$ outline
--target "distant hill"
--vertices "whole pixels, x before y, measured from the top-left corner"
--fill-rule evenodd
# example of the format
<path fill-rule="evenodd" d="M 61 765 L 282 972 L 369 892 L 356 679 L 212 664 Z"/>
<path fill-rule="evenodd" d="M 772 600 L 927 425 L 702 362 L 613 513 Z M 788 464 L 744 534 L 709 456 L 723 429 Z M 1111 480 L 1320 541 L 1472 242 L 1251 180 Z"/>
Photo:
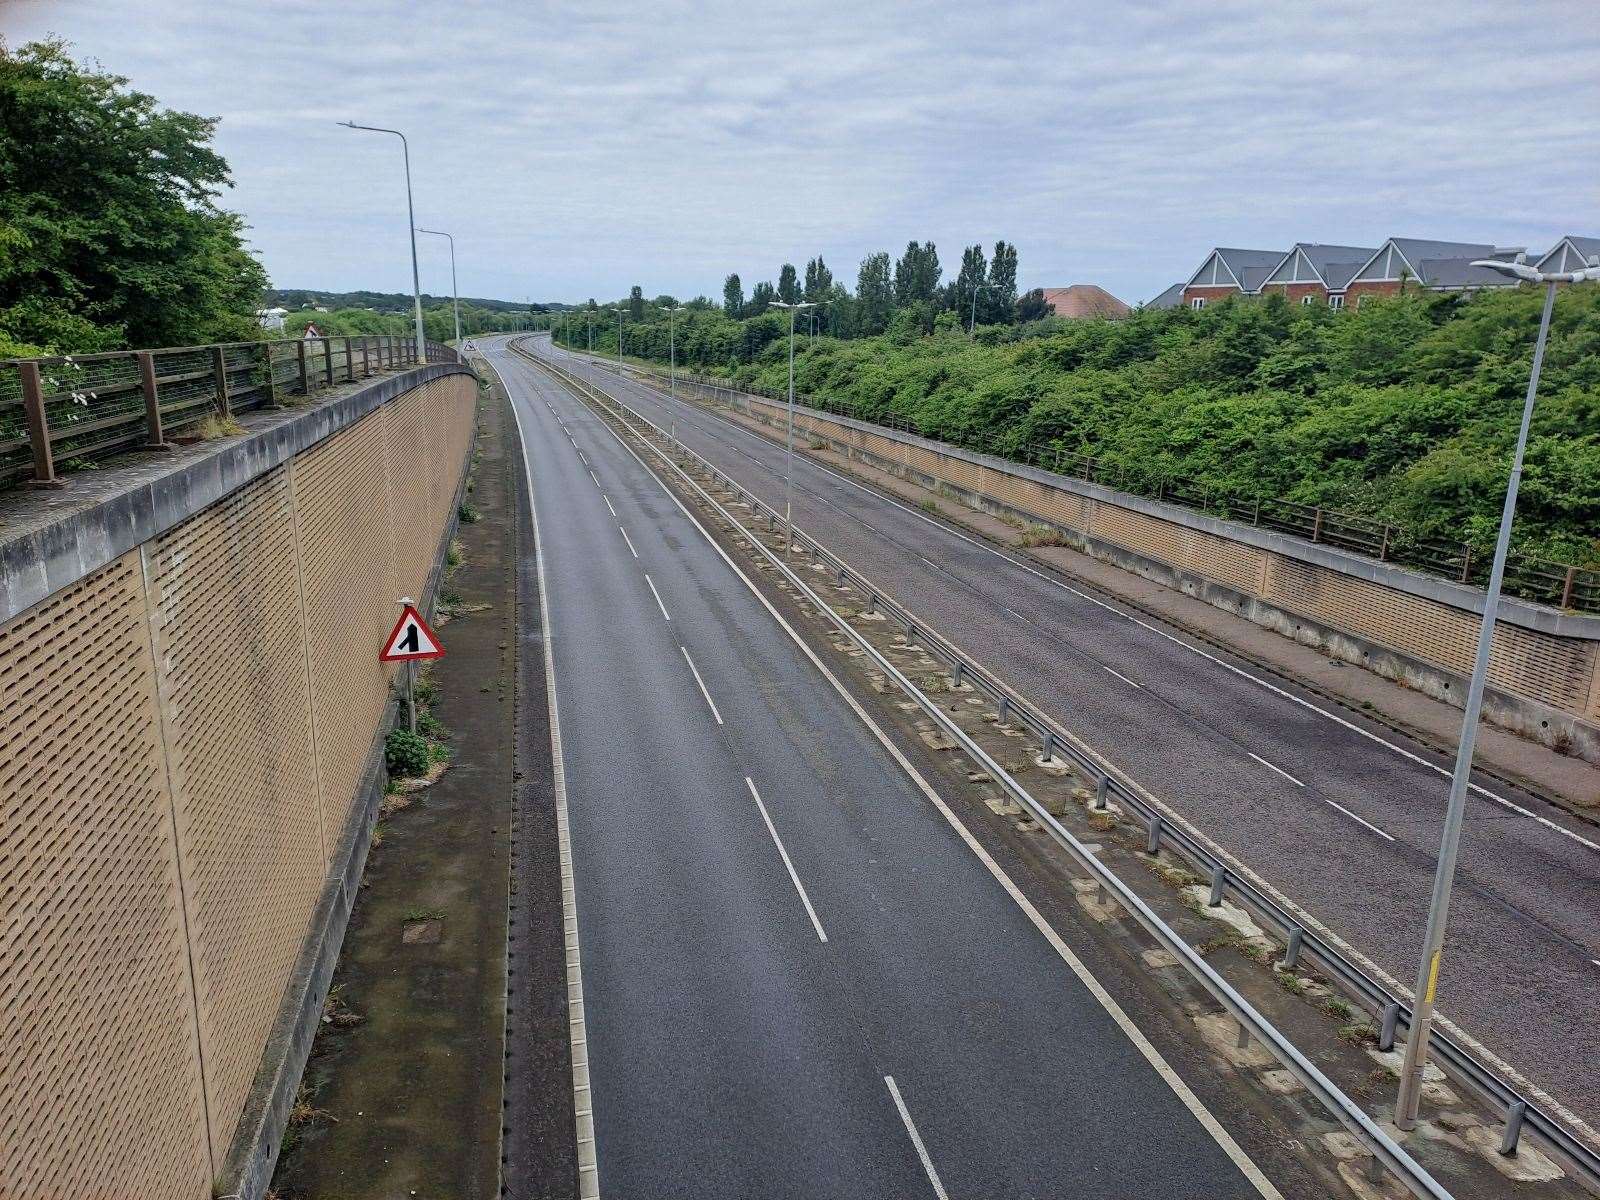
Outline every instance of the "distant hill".
<path fill-rule="evenodd" d="M 408 293 L 380 293 L 368 291 L 336 292 L 311 289 L 272 289 L 267 294 L 266 307 L 281 307 L 292 311 L 307 307 L 322 307 L 330 309 L 363 308 L 385 313 L 401 313 L 411 310 L 412 296 Z M 527 302 L 461 297 L 461 305 L 499 312 L 526 312 L 530 306 Z M 450 303 L 452 297 L 422 293 L 424 307 Z M 552 302 L 536 302 L 532 307 L 552 311 L 562 311 L 576 306 Z"/>

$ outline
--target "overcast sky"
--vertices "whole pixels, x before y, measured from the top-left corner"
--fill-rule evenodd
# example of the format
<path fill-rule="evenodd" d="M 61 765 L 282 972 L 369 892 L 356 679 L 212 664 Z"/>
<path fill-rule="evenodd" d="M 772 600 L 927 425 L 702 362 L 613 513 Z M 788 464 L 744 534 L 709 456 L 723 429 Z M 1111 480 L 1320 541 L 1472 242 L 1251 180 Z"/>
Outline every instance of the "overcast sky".
<path fill-rule="evenodd" d="M 1093 281 L 1134 302 L 1189 274 L 1213 244 L 1283 249 L 1297 240 L 1374 245 L 1390 234 L 1545 247 L 1562 233 L 1600 234 L 1600 27 L 1595 0 L 1159 0 L 1081 3 L 628 4 L 347 0 L 0 0 L 0 31 L 13 44 L 52 32 L 168 105 L 221 118 L 217 140 L 237 183 L 222 202 L 246 215 L 254 244 L 279 287 L 410 290 L 398 141 L 338 128 L 340 118 L 403 128 L 411 139 L 418 224 L 456 233 L 462 294 L 514 299 L 615 298 L 636 282 L 649 294 L 718 294 L 728 270 L 751 283 L 820 252 L 847 285 L 865 253 L 932 238 L 950 274 L 965 243 L 1016 242 L 1023 288 Z M 441 239 L 422 239 L 424 289 L 448 292 L 448 262 Z"/>

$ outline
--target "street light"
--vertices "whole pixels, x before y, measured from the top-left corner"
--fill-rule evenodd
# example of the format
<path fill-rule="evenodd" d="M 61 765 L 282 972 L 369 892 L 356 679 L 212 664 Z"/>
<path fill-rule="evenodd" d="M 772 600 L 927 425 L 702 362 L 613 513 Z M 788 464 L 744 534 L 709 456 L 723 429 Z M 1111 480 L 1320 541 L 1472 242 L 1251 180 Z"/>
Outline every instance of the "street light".
<path fill-rule="evenodd" d="M 996 285 L 984 283 L 974 284 L 971 305 L 971 317 L 969 325 L 969 337 L 975 336 L 976 301 L 980 290 L 993 290 Z"/>
<path fill-rule="evenodd" d="M 675 396 L 675 314 L 680 306 L 676 302 L 668 307 L 669 317 L 669 391 Z"/>
<path fill-rule="evenodd" d="M 363 125 L 350 121 L 338 122 L 351 129 L 392 134 L 400 138 L 403 150 L 408 208 L 408 228 L 410 232 L 411 256 L 413 271 L 415 328 L 417 361 L 421 364 L 427 360 L 420 291 L 420 282 L 415 234 L 414 213 L 409 165 L 409 146 L 404 134 L 397 130 Z"/>
<path fill-rule="evenodd" d="M 1600 256 L 1594 256 L 1585 269 L 1569 272 L 1541 272 L 1522 261 L 1480 260 L 1472 264 L 1530 283 L 1547 285 L 1511 472 L 1503 505 L 1493 563 L 1486 593 L 1474 667 L 1469 687 L 1432 892 L 1424 945 L 1413 1000 L 1413 1011 L 1396 1104 L 1395 1123 L 1403 1130 L 1415 1129 L 1420 1100 L 1421 1084 L 1433 1019 L 1435 995 L 1476 737 L 1525 452 L 1558 284 L 1600 281 Z"/>
<path fill-rule="evenodd" d="M 455 339 L 458 350 L 461 344 L 461 333 L 459 304 L 453 236 L 448 233 L 426 229 L 418 227 L 415 232 L 444 237 L 449 241 L 451 268 Z"/>
<path fill-rule="evenodd" d="M 622 361 L 623 355 L 623 319 L 625 310 L 623 305 L 618 304 L 613 307 L 617 315 L 618 327 L 618 350 L 617 355 L 619 367 Z"/>
<path fill-rule="evenodd" d="M 795 312 L 815 307 L 815 302 L 786 303 L 772 300 L 771 306 L 789 311 L 789 353 L 785 491 L 786 554 L 791 552 L 793 543 L 792 502 L 793 448 L 795 395 L 794 386 L 794 354 Z"/>

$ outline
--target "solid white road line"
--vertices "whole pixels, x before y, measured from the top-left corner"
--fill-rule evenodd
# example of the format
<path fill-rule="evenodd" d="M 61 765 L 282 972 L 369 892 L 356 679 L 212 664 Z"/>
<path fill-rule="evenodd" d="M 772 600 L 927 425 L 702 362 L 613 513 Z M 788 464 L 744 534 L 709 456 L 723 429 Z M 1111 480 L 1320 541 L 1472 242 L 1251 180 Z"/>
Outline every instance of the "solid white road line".
<path fill-rule="evenodd" d="M 820 941 L 826 943 L 828 939 L 806 891 L 780 838 L 753 780 L 746 775 L 745 781 L 779 853 Z"/>
<path fill-rule="evenodd" d="M 1306 786 L 1302 781 L 1265 759 L 1251 752 L 1247 752 L 1248 756 L 1258 763 L 1299 787 Z"/>
<path fill-rule="evenodd" d="M 613 517 L 617 518 L 618 516 L 607 495 L 602 492 L 602 497 Z"/>
<path fill-rule="evenodd" d="M 1265 1200 L 1284 1200 L 1280 1193 L 1116 1001 L 952 810 L 870 714 L 685 505 L 665 480 L 658 476 L 615 430 L 608 425 L 604 427 L 657 483 L 829 684 L 908 776 L 1024 914 L 1166 1084 Z"/>
<path fill-rule="evenodd" d="M 986 543 L 859 482 L 826 465 L 808 458 L 811 464 L 824 473 L 957 538 L 1103 610 L 1130 621 L 1152 633 L 1410 760 L 1448 778 L 1453 769 L 1436 764 L 1318 705 L 1218 657 L 1185 640 L 1003 552 Z M 1592 850 L 1600 851 L 1600 844 L 1478 784 L 1472 782 L 1469 789 Z M 701 432 L 724 442 L 772 475 L 772 468 L 702 427 Z M 758 434 L 709 413 L 735 431 L 759 438 Z M 803 488 L 798 489 L 843 513 L 843 509 L 820 496 Z M 879 531 L 858 517 L 852 518 L 874 533 Z M 700 413 L 685 401 L 676 401 Z"/>
<path fill-rule="evenodd" d="M 670 621 L 671 618 L 661 597 L 649 574 L 645 573 L 645 578 L 665 620 Z"/>
<path fill-rule="evenodd" d="M 885 1075 L 884 1080 L 909 1136 L 938 1200 L 948 1200 L 948 1196 L 897 1086 L 892 1076 Z"/>
<path fill-rule="evenodd" d="M 536 565 L 540 586 L 540 602 L 553 767 L 553 786 L 557 825 L 566 967 L 578 1175 L 579 1200 L 597 1200 L 601 1196 L 591 1087 L 588 1068 L 588 1049 L 572 847 L 553 649 L 555 636 L 551 624 L 543 539 L 540 534 L 529 446 L 516 404 L 501 378 L 501 386 L 506 392 L 523 450 L 532 528 L 536 543 Z"/>
<path fill-rule="evenodd" d="M 636 559 L 639 557 L 636 550 L 633 545 L 624 528 L 619 525 L 619 530 L 628 546 L 631 553 Z"/>
<path fill-rule="evenodd" d="M 1140 684 L 1105 664 L 1101 664 L 1106 671 L 1131 686 L 1142 690 L 1143 685 Z"/>
<path fill-rule="evenodd" d="M 686 647 L 680 646 L 683 655 L 690 668 L 699 687 L 718 724 L 724 724 L 722 717 L 710 695 L 703 680 Z"/>

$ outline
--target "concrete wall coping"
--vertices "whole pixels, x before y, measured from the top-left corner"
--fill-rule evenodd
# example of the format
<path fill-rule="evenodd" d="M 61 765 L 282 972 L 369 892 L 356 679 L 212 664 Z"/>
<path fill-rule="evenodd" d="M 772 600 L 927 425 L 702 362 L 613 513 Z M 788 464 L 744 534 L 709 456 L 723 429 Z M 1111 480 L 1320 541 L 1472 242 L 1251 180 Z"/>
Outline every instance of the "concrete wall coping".
<path fill-rule="evenodd" d="M 139 462 L 68 477 L 61 490 L 21 489 L 0 504 L 0 509 L 0 620 L 2 624 L 153 537 L 159 535 L 397 397 L 433 379 L 458 374 L 473 375 L 466 365 L 434 362 L 368 382 L 303 408 L 247 414 L 240 418 L 247 432 L 217 444 L 183 448 L 168 456 L 142 456 Z"/>
<path fill-rule="evenodd" d="M 1247 545 L 1481 616 L 1485 608 L 1486 593 L 1476 588 L 1444 580 L 1319 543 L 1312 543 L 1289 535 L 1207 515 L 1176 505 L 1123 493 L 1107 487 L 844 416 L 796 404 L 797 411 L 972 464 L 1025 479 L 1100 502 L 1141 513 L 1163 521 Z M 1517 598 L 1502 596 L 1497 620 L 1542 633 L 1585 641 L 1600 641 L 1600 617 L 1568 612 Z M 711 385 L 766 404 L 781 405 L 778 401 L 719 385 Z"/>

